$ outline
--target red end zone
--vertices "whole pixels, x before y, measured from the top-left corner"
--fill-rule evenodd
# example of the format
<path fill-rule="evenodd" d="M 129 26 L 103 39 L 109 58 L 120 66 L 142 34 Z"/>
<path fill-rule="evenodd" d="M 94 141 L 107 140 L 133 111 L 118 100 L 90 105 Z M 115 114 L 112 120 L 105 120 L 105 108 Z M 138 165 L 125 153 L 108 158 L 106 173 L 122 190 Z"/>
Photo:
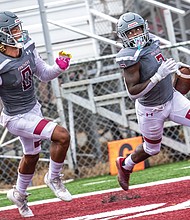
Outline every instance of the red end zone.
<path fill-rule="evenodd" d="M 115 219 L 122 220 L 126 219 L 149 220 L 160 220 L 164 219 L 171 220 L 186 220 L 190 219 L 190 194 L 189 190 L 190 186 L 190 177 L 180 178 L 167 183 L 165 181 L 161 183 L 163 184 L 153 183 L 148 186 L 132 186 L 130 190 L 126 192 L 118 189 L 106 193 L 98 192 L 100 194 L 79 197 L 75 195 L 73 200 L 68 203 L 60 201 L 61 202 L 53 202 L 30 206 L 36 217 L 30 217 L 30 220 L 44 220 L 48 219 L 55 220 L 85 220 L 96 219 L 103 220 Z M 5 211 L 0 208 L 0 220 L 17 220 L 22 219 L 18 213 L 17 209 L 5 210 Z"/>

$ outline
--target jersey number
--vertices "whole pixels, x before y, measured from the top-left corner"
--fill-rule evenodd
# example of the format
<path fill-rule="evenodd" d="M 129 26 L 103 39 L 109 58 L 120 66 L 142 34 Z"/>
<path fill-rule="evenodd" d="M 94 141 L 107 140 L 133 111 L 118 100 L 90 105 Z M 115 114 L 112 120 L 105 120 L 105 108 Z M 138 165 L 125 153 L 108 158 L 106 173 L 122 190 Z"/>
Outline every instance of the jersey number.
<path fill-rule="evenodd" d="M 29 89 L 32 85 L 32 72 L 30 68 L 30 66 L 28 66 L 24 69 L 23 69 L 21 73 L 22 77 L 22 83 L 23 91 L 25 91 Z"/>
<path fill-rule="evenodd" d="M 160 63 L 161 61 L 165 61 L 165 60 L 162 54 L 160 53 L 155 56 L 157 61 Z"/>

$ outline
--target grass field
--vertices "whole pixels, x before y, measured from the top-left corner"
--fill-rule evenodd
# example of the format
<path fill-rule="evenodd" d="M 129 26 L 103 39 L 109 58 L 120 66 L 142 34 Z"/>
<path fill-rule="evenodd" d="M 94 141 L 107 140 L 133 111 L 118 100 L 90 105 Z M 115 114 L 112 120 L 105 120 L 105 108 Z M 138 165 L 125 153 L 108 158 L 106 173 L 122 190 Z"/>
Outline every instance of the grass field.
<path fill-rule="evenodd" d="M 148 168 L 142 171 L 134 172 L 132 173 L 130 181 L 130 185 L 134 185 L 161 180 L 180 177 L 189 176 L 190 161 L 180 161 L 182 162 L 177 162 L 169 164 L 161 165 Z M 116 176 L 107 175 L 103 176 L 98 176 L 93 178 L 79 179 L 73 181 L 64 185 L 68 188 L 72 195 L 90 192 L 109 189 L 115 188 L 119 187 Z M 28 192 L 32 194 L 29 198 L 29 202 L 42 200 L 46 199 L 55 198 L 54 194 L 53 194 L 49 188 L 45 187 L 44 188 L 28 190 Z M 7 198 L 5 192 L 0 195 L 0 207 L 11 205 L 11 204 Z"/>

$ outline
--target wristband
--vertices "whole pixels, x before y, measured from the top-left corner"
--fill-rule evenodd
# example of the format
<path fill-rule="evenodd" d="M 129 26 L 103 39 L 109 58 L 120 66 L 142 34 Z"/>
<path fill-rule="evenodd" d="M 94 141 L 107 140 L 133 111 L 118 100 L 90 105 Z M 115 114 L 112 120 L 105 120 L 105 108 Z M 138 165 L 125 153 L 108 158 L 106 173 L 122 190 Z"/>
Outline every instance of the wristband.
<path fill-rule="evenodd" d="M 150 79 L 152 83 L 157 83 L 162 80 L 162 77 L 156 72 Z"/>

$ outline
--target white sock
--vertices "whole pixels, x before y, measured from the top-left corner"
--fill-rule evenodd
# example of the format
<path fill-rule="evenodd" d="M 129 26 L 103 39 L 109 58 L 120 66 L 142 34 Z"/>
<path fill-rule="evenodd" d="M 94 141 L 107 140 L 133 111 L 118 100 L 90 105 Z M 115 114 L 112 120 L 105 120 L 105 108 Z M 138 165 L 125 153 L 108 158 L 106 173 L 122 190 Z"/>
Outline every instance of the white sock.
<path fill-rule="evenodd" d="M 34 174 L 22 174 L 18 172 L 18 175 L 16 184 L 16 188 L 20 193 L 25 195 L 26 193 L 27 188 L 30 184 Z"/>
<path fill-rule="evenodd" d="M 63 165 L 64 162 L 60 163 L 54 162 L 50 157 L 50 161 L 49 168 L 48 177 L 49 179 L 53 179 L 57 177 L 58 177 L 61 172 Z"/>
<path fill-rule="evenodd" d="M 131 171 L 136 163 L 133 162 L 130 154 L 124 161 L 124 164 L 126 165 L 122 166 L 122 167 L 127 170 L 130 170 Z"/>

